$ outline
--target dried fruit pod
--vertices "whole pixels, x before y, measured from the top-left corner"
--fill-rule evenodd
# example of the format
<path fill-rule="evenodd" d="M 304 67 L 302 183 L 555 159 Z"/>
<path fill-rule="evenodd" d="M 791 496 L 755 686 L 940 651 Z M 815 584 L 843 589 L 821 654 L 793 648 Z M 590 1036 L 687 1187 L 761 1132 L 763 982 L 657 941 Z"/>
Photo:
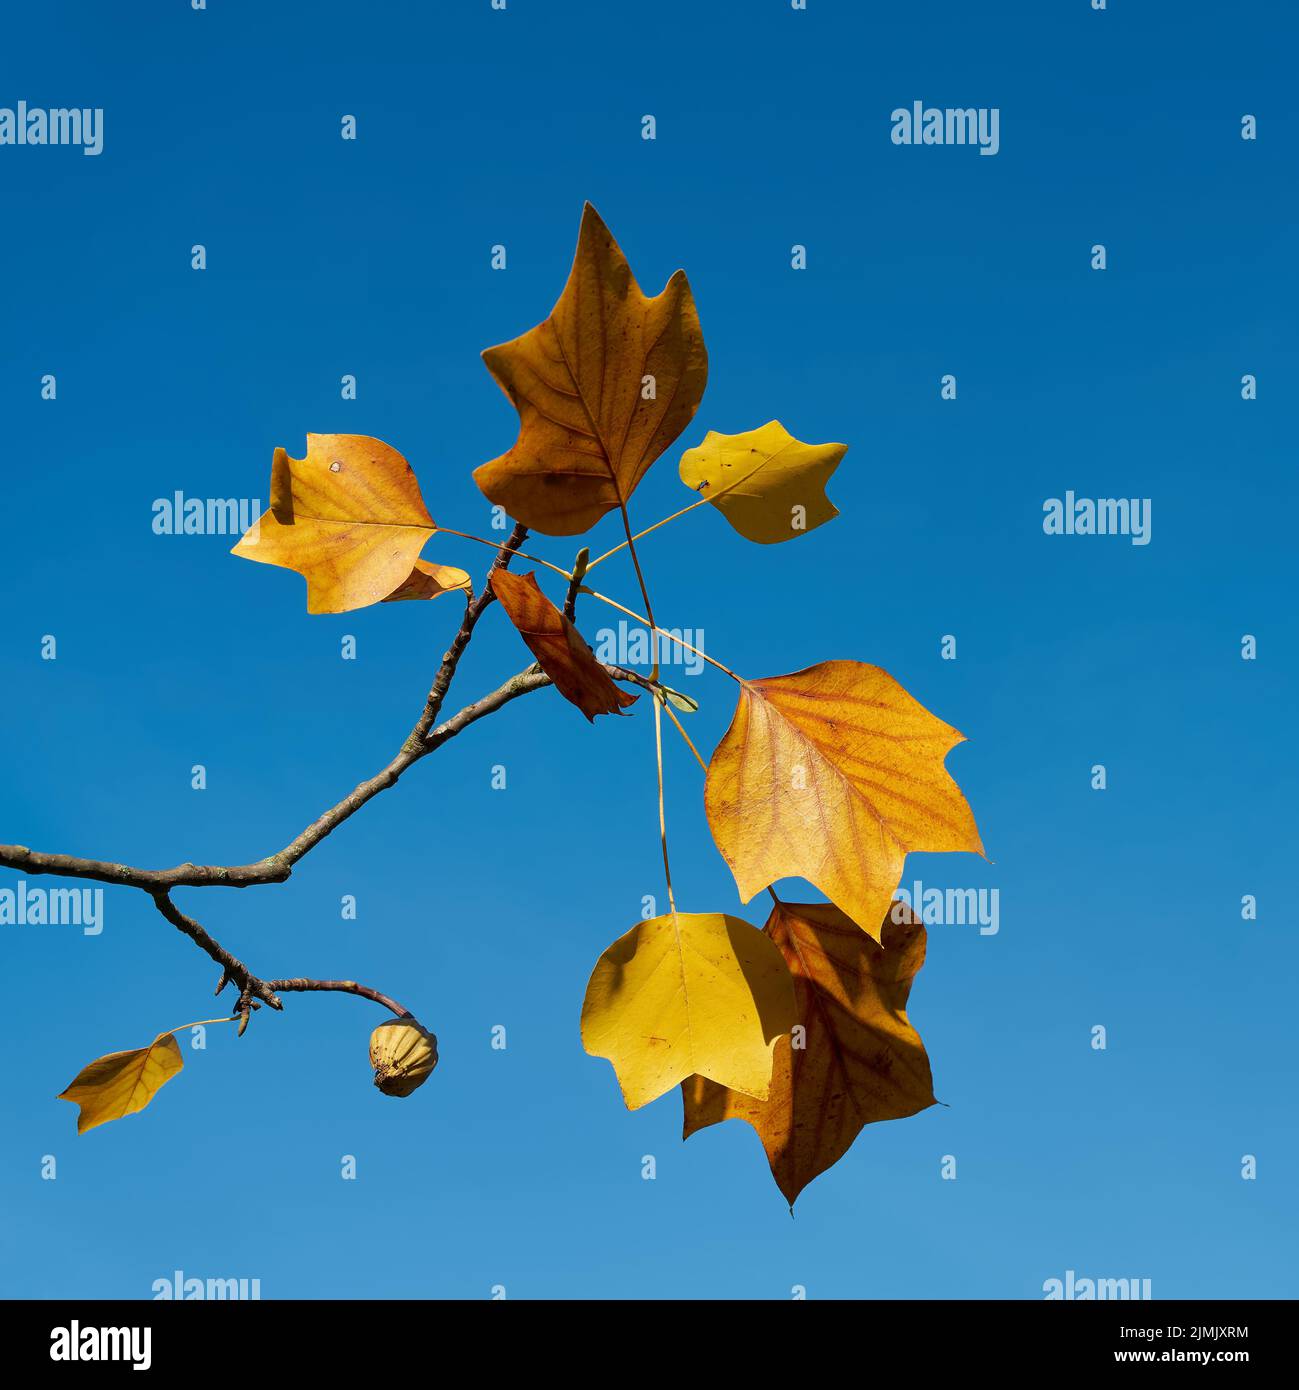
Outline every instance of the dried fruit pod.
<path fill-rule="evenodd" d="M 402 1097 L 408 1096 L 424 1082 L 436 1066 L 438 1058 L 436 1037 L 412 1017 L 385 1022 L 374 1029 L 370 1042 L 370 1057 L 374 1070 L 374 1083 L 384 1094 Z"/>

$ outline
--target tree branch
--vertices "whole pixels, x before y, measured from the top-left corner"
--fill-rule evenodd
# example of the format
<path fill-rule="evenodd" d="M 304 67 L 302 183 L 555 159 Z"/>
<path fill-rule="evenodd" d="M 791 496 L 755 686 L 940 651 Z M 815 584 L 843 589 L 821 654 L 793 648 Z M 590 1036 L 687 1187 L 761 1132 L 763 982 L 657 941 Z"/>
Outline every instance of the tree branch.
<path fill-rule="evenodd" d="M 501 690 L 477 702 L 442 726 L 449 731 L 428 747 L 425 738 L 439 712 L 459 662 L 481 614 L 495 598 L 486 582 L 481 593 L 467 604 L 465 615 L 434 679 L 421 716 L 397 755 L 376 775 L 358 784 L 349 794 L 317 818 L 280 851 L 257 862 L 233 866 L 199 865 L 188 862 L 163 870 L 142 869 L 120 863 L 38 852 L 18 844 L 0 844 L 0 865 L 35 875 L 48 874 L 89 879 L 137 888 L 155 895 L 175 888 L 215 886 L 242 887 L 284 882 L 302 857 L 379 792 L 393 786 L 411 764 L 476 719 L 515 695 L 511 694 L 470 717 L 467 713 L 501 695 Z M 502 545 L 488 573 L 506 564 L 528 534 L 525 527 L 518 525 Z"/>
<path fill-rule="evenodd" d="M 320 980 L 304 978 L 293 978 L 269 982 L 268 988 L 278 993 L 291 992 L 326 991 L 346 992 L 371 1000 L 387 1008 L 399 1018 L 415 1018 L 411 1012 L 390 997 L 378 991 L 350 980 Z"/>
<path fill-rule="evenodd" d="M 281 992 L 343 991 L 379 1003 L 401 1018 L 414 1016 L 389 996 L 354 981 L 318 980 L 301 977 L 266 982 L 257 976 L 171 900 L 170 891 L 178 887 L 244 887 L 286 881 L 301 858 L 376 795 L 394 785 L 409 767 L 481 719 L 523 695 L 553 683 L 535 663 L 441 723 L 436 722 L 462 656 L 485 609 L 495 600 L 489 582 L 496 569 L 507 566 L 528 533 L 519 523 L 494 557 L 480 593 L 467 602 L 464 616 L 435 676 L 419 718 L 398 752 L 380 772 L 358 784 L 348 795 L 324 812 L 279 852 L 251 864 L 228 866 L 181 864 L 169 869 L 149 870 L 112 862 L 37 852 L 20 845 L 0 845 L 0 865 L 35 875 L 47 874 L 91 879 L 147 891 L 161 915 L 203 950 L 222 970 L 216 994 L 233 982 L 240 991 L 234 1012 L 240 1016 L 239 1034 L 243 1034 L 252 1011 L 264 1004 L 282 1011 Z M 571 618 L 589 552 L 580 552 L 565 603 L 565 611 Z M 611 677 L 655 690 L 655 682 L 624 667 L 605 665 Z"/>
<path fill-rule="evenodd" d="M 228 983 L 234 982 L 239 988 L 239 996 L 233 1012 L 240 1017 L 238 1035 L 242 1036 L 247 1026 L 251 1011 L 260 1008 L 263 1001 L 279 1012 L 283 1005 L 272 989 L 257 977 L 239 960 L 226 950 L 196 921 L 179 910 L 165 891 L 153 894 L 153 901 L 161 914 L 195 943 L 223 968 L 215 993 L 220 996 Z"/>

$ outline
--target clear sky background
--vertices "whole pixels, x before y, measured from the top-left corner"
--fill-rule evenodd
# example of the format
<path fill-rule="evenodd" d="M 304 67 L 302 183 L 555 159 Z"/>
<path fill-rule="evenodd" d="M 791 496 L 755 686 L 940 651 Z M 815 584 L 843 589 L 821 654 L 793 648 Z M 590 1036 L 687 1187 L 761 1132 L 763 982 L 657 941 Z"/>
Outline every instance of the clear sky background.
<path fill-rule="evenodd" d="M 300 577 L 229 557 L 232 536 L 157 537 L 151 503 L 173 495 L 267 499 L 273 446 L 301 455 L 307 431 L 375 434 L 410 458 L 434 518 L 469 532 L 491 525 L 470 471 L 514 442 L 517 418 L 477 355 L 544 318 L 568 274 L 583 199 L 595 202 L 651 293 L 680 265 L 691 276 L 712 364 L 701 411 L 634 497 L 641 526 L 688 502 L 675 463 L 709 428 L 735 433 L 777 417 L 800 438 L 852 446 L 829 489 L 842 518 L 783 547 L 750 546 L 707 508 L 643 543 L 660 620 L 704 630 L 706 649 L 749 676 L 841 657 L 877 662 L 969 739 L 947 761 L 974 808 L 990 856 L 911 856 L 903 882 L 1000 890 L 1000 932 L 937 925 L 911 1003 L 945 1106 L 873 1128 L 787 1212 L 752 1130 L 735 1121 L 681 1143 L 679 1094 L 628 1114 L 608 1064 L 582 1053 L 577 1018 L 590 966 L 661 888 L 650 711 L 590 726 L 551 690 L 522 700 L 435 754 L 318 848 L 281 887 L 177 891 L 177 900 L 263 976 L 353 977 L 397 995 L 440 1035 L 442 1064 L 409 1101 L 379 1095 L 365 1054 L 380 1008 L 346 996 L 297 996 L 237 1039 L 219 1027 L 145 1113 L 80 1137 L 60 1091 L 88 1059 L 214 1012 L 215 969 L 135 892 L 107 889 L 104 929 L 1 927 L 0 1293 L 147 1297 L 160 1276 L 260 1277 L 264 1296 L 639 1296 L 1037 1297 L 1052 1276 L 1151 1278 L 1154 1296 L 1296 1296 L 1294 1103 L 1296 120 L 1294 7 L 1275 3 L 866 3 L 711 0 L 270 4 L 168 0 L 114 8 L 55 0 L 6 15 L 0 104 L 103 106 L 104 152 L 0 147 L 0 401 L 5 427 L 0 559 L 0 840 L 151 866 L 268 855 L 396 751 L 459 616 L 455 599 L 309 618 Z M 683 908 L 745 914 L 704 822 L 700 772 L 674 738 L 666 747 L 674 878 Z M 999 107 L 1001 152 L 893 146 L 889 112 L 913 103 Z M 1066 492 L 1152 499 L 1152 541 L 1044 536 L 1041 504 Z M 463 663 L 452 707 L 527 663 L 520 640 L 493 609 Z M 701 702 L 691 730 L 708 751 L 730 722 L 734 688 L 716 672 L 679 681 Z M 481 573 L 489 551 L 437 536 L 424 554 Z M 630 602 L 631 569 L 611 561 L 601 585 Z M 593 641 L 607 613 L 584 604 L 580 621 Z M 575 544 L 537 542 L 562 564 Z"/>

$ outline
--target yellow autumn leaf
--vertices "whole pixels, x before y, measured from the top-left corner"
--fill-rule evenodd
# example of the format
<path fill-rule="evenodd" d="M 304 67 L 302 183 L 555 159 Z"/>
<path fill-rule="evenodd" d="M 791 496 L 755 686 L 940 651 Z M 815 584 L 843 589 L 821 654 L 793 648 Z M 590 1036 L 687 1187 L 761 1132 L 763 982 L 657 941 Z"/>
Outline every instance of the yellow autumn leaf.
<path fill-rule="evenodd" d="M 797 876 L 811 882 L 874 939 L 900 879 L 906 853 L 913 851 L 983 851 L 972 811 L 944 765 L 945 756 L 964 736 L 931 714 L 880 667 L 836 659 L 789 675 L 743 682 L 733 722 L 710 760 L 705 789 L 706 814 L 717 846 L 735 875 L 741 899 L 746 901 L 782 877 Z"/>
<path fill-rule="evenodd" d="M 581 1031 L 586 1052 L 612 1062 L 628 1109 L 636 1109 L 656 1099 L 690 1075 L 701 1074 L 733 1089 L 760 1098 L 767 1097 L 776 1039 L 791 1028 L 796 1018 L 792 980 L 780 952 L 770 939 L 746 922 L 724 914 L 672 913 L 639 923 L 610 946 L 599 958 L 589 981 L 582 1010 Z"/>
<path fill-rule="evenodd" d="M 162 1033 L 148 1047 L 105 1055 L 84 1067 L 59 1097 L 80 1105 L 77 1127 L 79 1134 L 107 1122 L 138 1112 L 147 1106 L 161 1086 L 182 1070 L 183 1058 L 172 1033 Z"/>
<path fill-rule="evenodd" d="M 521 416 L 518 440 L 507 453 L 479 467 L 473 476 L 486 497 L 530 528 L 556 537 L 582 533 L 630 497 L 646 471 L 693 418 L 707 381 L 707 356 L 690 287 L 683 272 L 674 273 L 658 297 L 644 296 L 622 251 L 592 205 L 585 204 L 574 263 L 566 287 L 547 320 L 522 336 L 483 352 L 484 361 Z"/>
<path fill-rule="evenodd" d="M 138 1112 L 147 1106 L 161 1087 L 183 1069 L 183 1060 L 174 1035 L 185 1028 L 235 1021 L 233 1016 L 197 1021 L 159 1034 L 148 1047 L 108 1054 L 86 1065 L 58 1098 L 79 1104 L 78 1135 L 107 1122 Z"/>
<path fill-rule="evenodd" d="M 393 597 L 418 596 L 400 591 L 420 584 L 416 557 L 437 528 L 424 504 L 414 473 L 400 452 L 369 436 L 308 434 L 306 458 L 294 460 L 280 447 L 273 455 L 270 507 L 231 551 L 241 557 L 298 571 L 307 579 L 309 613 L 345 612 Z M 445 586 L 417 595 L 432 597 Z"/>
<path fill-rule="evenodd" d="M 173 1034 L 185 1028 L 234 1021 L 231 1016 L 201 1020 L 158 1035 L 148 1047 L 108 1054 L 86 1065 L 58 1098 L 79 1104 L 78 1135 L 97 1126 L 139 1111 L 146 1107 L 160 1088 L 183 1069 L 183 1059 Z"/>
<path fill-rule="evenodd" d="M 407 580 L 382 601 L 386 602 L 431 599 L 446 593 L 461 591 L 472 597 L 471 578 L 467 572 L 456 567 L 437 564 L 417 559 Z"/>
<path fill-rule="evenodd" d="M 710 431 L 701 445 L 684 453 L 679 465 L 682 481 L 717 507 L 739 534 L 756 543 L 771 544 L 784 541 L 824 524 L 839 514 L 824 492 L 825 485 L 847 451 L 847 444 L 806 444 L 791 436 L 777 420 L 757 429 L 732 436 Z"/>
<path fill-rule="evenodd" d="M 788 1036 L 777 1040 L 769 1098 L 762 1102 L 696 1075 L 682 1083 L 685 1110 L 683 1137 L 730 1118 L 744 1119 L 759 1133 L 775 1180 L 791 1206 L 806 1185 L 844 1156 L 866 1123 L 909 1117 L 934 1104 L 931 1069 L 924 1047 L 905 1010 L 912 984 L 925 959 L 926 932 L 919 918 L 900 902 L 892 903 L 881 925 L 879 945 L 832 904 L 793 904 L 777 903 L 764 930 L 784 956 L 793 978 L 799 1022 L 804 1030 L 796 1049 Z"/>

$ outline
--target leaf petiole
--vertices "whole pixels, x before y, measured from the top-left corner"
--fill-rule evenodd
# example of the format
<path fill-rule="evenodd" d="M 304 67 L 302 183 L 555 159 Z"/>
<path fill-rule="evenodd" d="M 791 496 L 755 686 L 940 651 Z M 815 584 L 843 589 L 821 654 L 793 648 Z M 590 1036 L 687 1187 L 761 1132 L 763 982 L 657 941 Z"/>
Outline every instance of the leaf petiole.
<path fill-rule="evenodd" d="M 663 708 L 675 726 L 699 764 L 702 770 L 707 773 L 707 764 L 694 744 L 686 730 L 666 700 L 658 690 L 656 692 Z"/>
<path fill-rule="evenodd" d="M 483 538 L 473 534 L 441 526 L 436 526 L 435 533 L 450 535 L 485 545 L 498 551 L 501 547 L 501 541 Z M 572 573 L 555 564 L 518 549 L 510 553 L 522 559 L 538 564 L 560 575 L 571 583 L 573 577 Z"/>
<path fill-rule="evenodd" d="M 158 1036 L 168 1035 L 173 1036 L 185 1029 L 227 1022 L 239 1021 L 240 1015 L 232 1015 L 217 1018 L 198 1021 L 178 1026 Z"/>
<path fill-rule="evenodd" d="M 660 629 L 646 617 L 618 603 L 607 596 L 582 584 L 579 592 L 606 604 L 627 615 L 666 639 L 674 645 L 679 646 L 700 658 L 724 673 L 741 685 L 748 685 L 746 681 L 724 664 L 687 642 L 677 635 Z"/>
<path fill-rule="evenodd" d="M 657 522 L 607 551 L 588 564 L 587 573 L 607 559 L 627 548 L 630 542 L 638 540 L 713 499 L 707 497 L 703 497 Z"/>

